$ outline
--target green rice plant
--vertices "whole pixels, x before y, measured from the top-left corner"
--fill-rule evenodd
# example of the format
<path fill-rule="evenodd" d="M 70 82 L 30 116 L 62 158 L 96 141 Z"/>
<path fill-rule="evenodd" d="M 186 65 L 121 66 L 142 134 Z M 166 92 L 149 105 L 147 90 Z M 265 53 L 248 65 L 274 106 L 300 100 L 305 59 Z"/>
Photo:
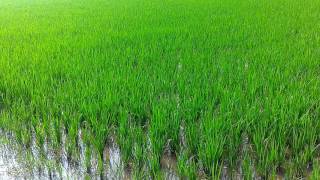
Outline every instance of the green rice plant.
<path fill-rule="evenodd" d="M 224 150 L 226 139 L 226 137 L 223 131 L 217 131 L 223 129 L 224 123 L 223 119 L 217 119 L 212 116 L 212 114 L 208 113 L 203 117 L 203 121 L 201 124 L 201 129 L 202 135 L 200 138 L 200 142 L 198 150 L 198 156 L 200 161 L 202 162 L 206 172 L 215 177 L 219 177 L 221 172 L 222 162 L 223 148 Z"/>
<path fill-rule="evenodd" d="M 253 177 L 253 169 L 252 171 L 253 166 L 250 159 L 249 155 L 246 153 L 243 159 L 242 164 L 242 170 L 243 174 L 242 177 L 247 180 L 250 179 L 254 178 Z"/>
<path fill-rule="evenodd" d="M 161 170 L 160 159 L 168 151 L 178 158 L 178 169 L 181 176 L 192 179 L 198 178 L 199 171 L 203 171 L 208 179 L 220 178 L 222 165 L 226 163 L 231 171 L 238 169 L 239 162 L 244 162 L 245 178 L 250 178 L 249 162 L 240 155 L 242 146 L 241 135 L 246 134 L 252 146 L 249 155 L 260 177 L 273 178 L 280 167 L 285 169 L 286 177 L 308 176 L 304 168 L 318 157 L 317 151 L 319 142 L 320 94 L 319 28 L 320 4 L 318 0 L 263 0 L 259 1 L 209 0 L 125 0 L 90 1 L 78 0 L 29 0 L 1 0 L 0 8 L 0 129 L 13 135 L 18 143 L 26 147 L 31 147 L 33 135 L 40 150 L 47 144 L 59 152 L 65 142 L 69 158 L 77 160 L 80 140 L 86 145 L 86 164 L 89 170 L 90 160 L 97 153 L 101 171 L 104 150 L 108 145 L 108 139 L 115 139 L 120 148 L 121 159 L 124 164 L 134 170 L 137 177 L 165 178 Z M 65 129 L 66 143 L 63 135 Z"/>
<path fill-rule="evenodd" d="M 152 110 L 153 114 L 153 115 L 149 129 L 150 135 L 150 142 L 151 150 L 150 165 L 151 171 L 153 175 L 157 175 L 160 170 L 160 159 L 164 150 L 166 141 L 167 141 L 167 135 L 166 131 L 168 127 L 168 124 L 166 123 L 166 119 L 170 117 L 169 113 L 164 107 L 164 105 L 168 105 L 164 102 L 160 102 L 159 105 L 155 105 Z"/>
<path fill-rule="evenodd" d="M 142 174 L 143 174 L 143 170 L 146 165 L 147 157 L 144 155 L 147 154 L 147 143 L 146 145 L 147 140 L 145 138 L 145 133 L 144 133 L 142 128 L 134 128 L 134 139 L 135 143 L 133 147 L 133 157 L 134 169 Z"/>
<path fill-rule="evenodd" d="M 132 148 L 133 142 L 131 138 L 130 137 L 130 133 L 132 126 L 130 125 L 129 116 L 128 112 L 125 110 L 121 110 L 120 112 L 118 134 L 118 143 L 121 151 L 122 159 L 126 165 L 131 160 L 132 154 Z"/>
<path fill-rule="evenodd" d="M 313 169 L 312 173 L 311 173 L 309 178 L 312 180 L 314 180 L 319 179 L 320 175 L 320 173 L 319 160 L 314 160 L 313 163 Z"/>
<path fill-rule="evenodd" d="M 197 174 L 198 168 L 194 159 L 196 158 L 192 157 L 190 158 L 186 152 L 181 152 L 178 158 L 177 166 L 179 174 L 182 178 L 192 179 L 196 179 L 197 178 Z"/>

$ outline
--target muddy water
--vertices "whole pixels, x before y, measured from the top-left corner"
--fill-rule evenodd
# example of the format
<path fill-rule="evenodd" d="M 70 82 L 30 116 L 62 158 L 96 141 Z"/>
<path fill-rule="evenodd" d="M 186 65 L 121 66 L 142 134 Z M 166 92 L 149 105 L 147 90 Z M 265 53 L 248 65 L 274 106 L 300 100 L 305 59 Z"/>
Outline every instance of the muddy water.
<path fill-rule="evenodd" d="M 115 141 L 111 138 L 108 146 L 105 147 L 103 155 L 103 169 L 102 173 L 98 172 L 98 161 L 97 155 L 92 151 L 91 156 L 90 167 L 86 167 L 85 154 L 88 149 L 81 139 L 82 135 L 80 130 L 78 134 L 78 139 L 79 155 L 76 162 L 71 160 L 67 153 L 66 142 L 67 142 L 66 135 L 62 131 L 62 143 L 60 152 L 54 151 L 45 143 L 42 152 L 37 147 L 34 135 L 32 138 L 31 148 L 26 149 L 16 142 L 11 134 L 5 133 L 0 130 L 0 180 L 21 179 L 86 179 L 132 179 L 132 173 L 126 168 L 121 160 L 121 155 L 120 150 Z M 238 168 L 234 170 L 229 169 L 228 164 L 224 162 L 224 166 L 221 171 L 221 179 L 223 180 L 234 179 L 239 180 L 248 178 L 243 171 L 243 161 L 247 154 L 253 154 L 253 150 L 248 136 L 244 135 L 242 138 L 239 157 L 240 156 L 242 160 L 238 162 Z M 180 179 L 177 173 L 177 158 L 174 154 L 170 154 L 171 150 L 167 150 L 160 161 L 163 174 L 165 179 L 174 180 Z M 258 175 L 256 168 L 255 161 L 249 157 L 249 166 L 252 177 L 249 178 L 258 180 L 263 178 Z M 181 126 L 180 133 L 180 139 L 182 147 L 185 148 L 186 145 L 184 132 L 184 128 Z M 280 172 L 276 175 L 276 179 L 285 179 L 283 172 Z M 206 179 L 206 177 L 199 172 L 199 179 Z M 312 170 L 309 166 L 308 175 Z"/>
<path fill-rule="evenodd" d="M 92 154 L 91 161 L 91 165 L 89 169 L 85 167 L 85 145 L 81 142 L 79 142 L 80 146 L 80 155 L 79 162 L 75 163 L 70 161 L 67 155 L 65 145 L 65 135 L 62 146 L 61 155 L 59 158 L 57 156 L 52 149 L 51 151 L 45 143 L 44 148 L 44 152 L 42 153 L 36 147 L 35 141 L 34 139 L 30 150 L 24 149 L 12 140 L 12 138 L 7 134 L 1 132 L 0 147 L 0 180 L 13 179 L 83 179 L 87 177 L 91 179 L 123 179 L 124 172 L 122 162 L 121 164 L 120 150 L 115 144 L 106 148 L 104 156 L 104 164 L 105 172 L 104 174 L 98 173 L 98 165 L 96 156 Z M 44 157 L 40 155 L 44 154 Z"/>
<path fill-rule="evenodd" d="M 177 159 L 173 156 L 169 154 L 165 154 L 161 159 L 161 161 L 160 163 L 166 179 L 175 180 L 179 180 L 179 178 L 176 172 L 177 172 L 177 168 L 176 170 L 177 164 Z"/>
<path fill-rule="evenodd" d="M 66 135 L 62 133 L 62 147 L 61 152 L 52 151 L 46 143 L 41 153 L 37 147 L 35 137 L 32 138 L 31 149 L 25 149 L 16 143 L 11 135 L 0 131 L 0 180 L 19 179 L 78 179 L 83 179 L 87 178 L 92 179 L 132 179 L 130 172 L 124 166 L 121 160 L 120 150 L 116 143 L 111 139 L 110 145 L 105 148 L 103 156 L 103 172 L 98 174 L 98 162 L 96 153 L 91 153 L 91 160 L 89 169 L 86 167 L 85 158 L 86 146 L 81 140 L 81 130 L 79 133 L 79 157 L 77 162 L 71 161 L 67 154 L 66 147 Z M 164 156 L 161 161 L 163 171 L 166 179 L 179 179 L 175 172 L 176 160 L 170 156 Z"/>
<path fill-rule="evenodd" d="M 9 147 L 4 145 L 6 143 L 2 138 L 0 141 L 0 178 L 3 179 L 8 179 L 11 177 L 13 178 L 18 176 L 19 174 L 19 166 L 16 160 L 17 158 L 15 153 L 11 153 L 14 152 Z"/>
<path fill-rule="evenodd" d="M 98 161 L 97 155 L 93 151 L 91 154 L 90 168 L 86 167 L 85 154 L 87 148 L 81 140 L 82 135 L 80 130 L 78 134 L 79 140 L 78 144 L 79 148 L 79 155 L 77 162 L 71 161 L 67 154 L 66 145 L 66 135 L 62 132 L 62 145 L 61 152 L 52 151 L 47 144 L 44 145 L 43 152 L 40 152 L 36 144 L 35 137 L 32 138 L 31 148 L 26 149 L 22 147 L 14 141 L 12 135 L 4 133 L 0 130 L 0 180 L 21 179 L 72 179 L 132 179 L 132 173 L 126 168 L 121 160 L 121 155 L 120 150 L 116 143 L 111 138 L 109 145 L 105 147 L 103 155 L 103 169 L 102 173 L 98 173 Z M 174 154 L 166 153 L 162 156 L 160 163 L 165 179 L 174 180 L 180 179 L 177 173 L 177 159 Z M 224 163 L 224 167 L 221 171 L 221 179 L 225 180 L 232 179 L 245 179 L 241 161 L 239 163 L 239 167 L 231 172 L 227 163 Z M 242 144 L 239 155 L 243 160 L 246 152 L 252 151 L 250 145 L 247 135 L 242 138 Z M 252 179 L 264 179 L 259 177 L 255 167 L 254 161 L 250 161 L 250 166 L 252 174 Z M 275 179 L 284 179 L 284 175 L 278 174 Z M 199 179 L 206 179 L 206 176 L 199 176 Z M 181 130 L 181 137 L 183 137 L 183 127 Z"/>

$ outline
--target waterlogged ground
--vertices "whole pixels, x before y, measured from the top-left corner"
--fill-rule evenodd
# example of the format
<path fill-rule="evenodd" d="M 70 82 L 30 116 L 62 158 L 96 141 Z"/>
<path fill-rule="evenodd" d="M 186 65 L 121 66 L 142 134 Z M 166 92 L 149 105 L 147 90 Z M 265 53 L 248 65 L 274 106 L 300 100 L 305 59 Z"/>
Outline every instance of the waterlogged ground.
<path fill-rule="evenodd" d="M 63 144 L 60 156 L 46 148 L 42 154 L 39 151 L 34 142 L 31 148 L 24 148 L 17 144 L 11 135 L 1 132 L 0 147 L 0 179 L 76 179 L 83 179 L 87 178 L 92 179 L 132 179 L 133 177 L 129 168 L 125 168 L 121 160 L 120 149 L 113 141 L 110 145 L 105 147 L 103 158 L 103 170 L 98 172 L 98 164 L 96 156 L 92 155 L 90 162 L 91 164 L 89 170 L 85 164 L 85 146 L 81 141 L 79 142 L 80 150 L 80 157 L 77 161 L 69 159 Z M 176 173 L 176 159 L 170 156 L 164 156 L 161 161 L 163 171 L 165 179 L 175 180 L 179 178 Z M 81 136 L 81 132 L 79 132 L 79 136 Z"/>
<path fill-rule="evenodd" d="M 116 143 L 112 141 L 105 148 L 103 156 L 103 170 L 98 172 L 98 165 L 97 158 L 92 154 L 90 161 L 90 168 L 88 169 L 85 164 L 85 152 L 86 148 L 82 141 L 79 141 L 80 153 L 78 161 L 70 160 L 66 152 L 65 145 L 65 135 L 63 139 L 62 149 L 59 155 L 45 147 L 44 152 L 40 152 L 36 146 L 36 142 L 34 141 L 31 148 L 23 148 L 15 142 L 13 137 L 9 134 L 1 132 L 0 147 L 0 178 L 3 179 L 83 179 L 87 178 L 94 179 L 132 179 L 133 177 L 130 168 L 125 168 L 121 160 L 120 150 Z M 249 167 L 252 173 L 249 177 L 243 173 L 243 166 L 246 166 L 244 161 L 239 164 L 238 172 L 230 172 L 226 163 L 222 170 L 220 176 L 222 180 L 235 179 L 239 180 L 248 178 L 252 179 L 263 179 L 255 172 L 255 165 L 251 162 L 249 162 Z M 161 165 L 164 179 L 175 180 L 180 179 L 177 173 L 177 159 L 173 156 L 165 153 L 161 159 Z M 247 138 L 243 138 L 242 149 L 242 153 L 250 149 Z M 199 170 L 197 179 L 207 179 L 206 176 Z M 282 173 L 278 172 L 275 179 L 285 179 Z M 151 176 L 146 172 L 145 179 L 151 179 Z M 81 137 L 81 132 L 79 132 L 79 137 Z M 241 158 L 246 159 L 246 157 L 242 157 Z"/>
<path fill-rule="evenodd" d="M 133 177 L 130 170 L 125 168 L 122 163 L 119 147 L 115 144 L 106 147 L 104 153 L 104 170 L 101 174 L 97 170 L 97 159 L 92 156 L 91 163 L 91 169 L 85 168 L 84 146 L 81 142 L 81 152 L 79 162 L 69 161 L 65 149 L 62 149 L 61 157 L 58 158 L 47 149 L 45 153 L 45 157 L 42 157 L 40 152 L 37 149 L 35 143 L 31 149 L 27 149 L 23 148 L 16 143 L 15 144 L 14 138 L 7 134 L 1 132 L 0 149 L 0 179 L 76 179 L 83 179 L 87 178 L 94 179 L 132 179 Z M 176 172 L 177 158 L 165 153 L 161 159 L 161 165 L 164 176 L 165 179 L 174 180 L 180 179 Z M 229 179 L 227 166 L 222 170 L 222 179 Z M 151 179 L 151 176 L 146 175 L 145 179 Z M 241 180 L 241 174 L 236 177 Z"/>
<path fill-rule="evenodd" d="M 90 159 L 90 165 L 86 166 L 85 154 L 86 148 L 81 139 L 79 141 L 79 158 L 75 159 L 69 158 L 65 148 L 66 137 L 64 134 L 61 152 L 55 152 L 46 145 L 42 151 L 38 149 L 34 138 L 31 147 L 27 148 L 17 144 L 11 134 L 0 132 L 0 179 L 51 179 L 102 179 L 132 179 L 136 178 L 130 168 L 125 167 L 121 159 L 120 149 L 114 141 L 110 138 L 110 143 L 105 147 L 103 155 L 103 170 L 99 171 L 97 155 L 92 152 Z M 241 150 L 238 155 L 242 160 L 238 164 L 237 170 L 230 171 L 226 162 L 218 175 L 221 180 L 237 179 L 235 180 L 250 179 L 260 180 L 265 179 L 257 174 L 255 162 L 244 154 L 253 150 L 247 137 L 243 136 Z M 163 174 L 162 179 L 177 180 L 182 179 L 177 172 L 177 160 L 175 156 L 165 153 L 161 159 L 161 170 Z M 319 172 L 319 164 L 314 164 L 316 169 L 311 165 L 305 168 L 305 174 L 303 179 L 317 179 Z M 272 175 L 273 179 L 291 179 L 285 176 L 283 169 L 278 169 L 276 174 Z M 198 174 L 197 179 L 211 179 L 202 172 L 200 167 Z M 139 177 L 146 179 L 153 179 L 146 169 L 145 175 Z M 81 131 L 77 135 L 81 137 Z M 252 172 L 246 175 L 245 172 Z"/>
<path fill-rule="evenodd" d="M 78 162 L 70 161 L 64 148 L 64 146 L 61 152 L 61 157 L 58 156 L 48 149 L 45 150 L 45 154 L 41 154 L 34 145 L 31 149 L 25 149 L 18 145 L 7 135 L 1 140 L 0 151 L 1 155 L 0 160 L 0 175 L 1 179 L 50 179 L 81 179 L 87 177 L 98 179 L 96 178 L 107 179 L 116 179 L 124 177 L 124 173 L 118 147 L 114 146 L 106 147 L 106 150 L 104 154 L 104 167 L 107 170 L 101 174 L 97 172 L 97 164 L 96 159 L 92 156 L 90 169 L 86 168 L 84 164 L 85 161 L 83 152 L 85 148 L 83 144 L 81 145 L 80 154 L 80 158 Z M 8 141 L 9 138 L 12 141 Z"/>
<path fill-rule="evenodd" d="M 2 138 L 0 148 L 0 177 L 4 179 L 15 178 L 19 176 L 21 172 L 17 169 L 21 169 L 17 161 L 17 155 L 10 147 L 5 144 L 8 142 L 4 142 Z"/>

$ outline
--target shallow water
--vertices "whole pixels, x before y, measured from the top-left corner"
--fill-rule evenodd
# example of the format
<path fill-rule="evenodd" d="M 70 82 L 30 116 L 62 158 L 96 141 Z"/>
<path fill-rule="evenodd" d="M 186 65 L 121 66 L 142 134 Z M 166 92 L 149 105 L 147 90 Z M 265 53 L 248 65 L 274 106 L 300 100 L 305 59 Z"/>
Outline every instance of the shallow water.
<path fill-rule="evenodd" d="M 12 150 L 6 146 L 5 147 L 4 143 L 2 139 L 0 142 L 0 178 L 3 179 L 8 179 L 11 177 L 13 178 L 20 174 L 17 171 L 17 169 L 19 169 L 18 163 L 15 161 L 16 157 L 15 158 L 16 154 L 11 152 L 13 151 Z"/>
<path fill-rule="evenodd" d="M 114 145 L 111 147 L 107 147 L 104 156 L 107 157 L 104 162 L 107 173 L 104 175 L 97 173 L 97 161 L 94 155 L 91 159 L 91 166 L 89 171 L 85 166 L 84 152 L 85 148 L 84 144 L 80 141 L 80 155 L 79 162 L 75 163 L 70 161 L 67 155 L 65 146 L 63 142 L 60 158 L 45 144 L 44 149 L 44 157 L 41 156 L 39 151 L 36 147 L 35 140 L 33 140 L 30 150 L 24 149 L 14 142 L 8 134 L 1 132 L 0 149 L 0 179 L 6 180 L 7 179 L 83 179 L 86 177 L 90 177 L 94 179 L 118 179 L 121 166 L 121 161 L 119 148 Z"/>
<path fill-rule="evenodd" d="M 62 132 L 62 149 L 58 153 L 51 150 L 47 144 L 44 145 L 43 152 L 40 152 L 37 147 L 35 137 L 32 138 L 31 149 L 25 149 L 16 143 L 11 135 L 0 131 L 0 180 L 19 179 L 83 179 L 88 176 L 91 179 L 132 179 L 130 171 L 125 168 L 121 160 L 120 150 L 116 143 L 111 139 L 110 145 L 105 147 L 103 158 L 103 173 L 98 173 L 98 164 L 97 155 L 93 152 L 91 156 L 90 168 L 86 168 L 85 163 L 85 156 L 86 146 L 79 137 L 79 150 L 79 157 L 76 163 L 68 157 L 66 149 L 66 135 Z M 161 160 L 161 164 L 165 178 L 174 180 L 179 179 L 175 172 L 176 163 L 176 159 L 173 157 L 165 155 Z M 78 135 L 81 137 L 81 130 Z"/>
<path fill-rule="evenodd" d="M 27 149 L 18 144 L 14 139 L 11 134 L 5 133 L 0 130 L 0 180 L 23 179 L 84 179 L 87 177 L 90 179 L 132 179 L 132 172 L 126 168 L 121 160 L 121 154 L 119 148 L 112 138 L 110 140 L 109 145 L 105 147 L 103 155 L 103 169 L 102 173 L 98 172 L 98 161 L 97 155 L 93 151 L 91 154 L 91 160 L 89 169 L 85 166 L 85 153 L 87 148 L 81 139 L 81 130 L 78 134 L 79 138 L 78 144 L 79 148 L 79 157 L 76 162 L 68 157 L 66 149 L 66 135 L 62 132 L 62 148 L 58 153 L 49 148 L 48 144 L 45 143 L 42 153 L 37 147 L 35 137 L 32 138 L 31 148 Z M 163 174 L 165 179 L 174 180 L 180 179 L 177 173 L 177 158 L 176 156 L 167 152 L 162 157 L 160 161 Z M 243 161 L 240 161 L 237 170 L 231 172 L 226 162 L 221 171 L 221 179 L 225 180 L 232 179 L 245 179 L 242 165 Z M 250 145 L 248 138 L 244 136 L 239 156 L 244 160 L 244 153 L 252 151 Z M 256 172 L 254 161 L 250 160 L 250 166 L 252 174 L 252 179 L 264 179 Z M 284 172 L 280 171 L 276 176 L 275 179 L 284 179 Z M 312 171 L 312 167 L 310 166 L 308 170 L 309 175 Z M 149 175 L 146 179 L 151 179 Z"/>

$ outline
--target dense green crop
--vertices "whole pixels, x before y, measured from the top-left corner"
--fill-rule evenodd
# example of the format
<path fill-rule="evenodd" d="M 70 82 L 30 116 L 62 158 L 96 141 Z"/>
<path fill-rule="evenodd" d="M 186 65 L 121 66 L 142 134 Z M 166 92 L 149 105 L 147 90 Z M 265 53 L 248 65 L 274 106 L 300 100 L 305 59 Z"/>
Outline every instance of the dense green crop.
<path fill-rule="evenodd" d="M 78 133 L 81 128 L 84 143 L 103 158 L 103 151 L 110 137 L 114 137 L 121 150 L 122 161 L 133 169 L 137 176 L 148 170 L 153 178 L 161 178 L 161 157 L 169 151 L 176 156 L 179 176 L 193 179 L 200 176 L 219 177 L 224 166 L 236 172 L 241 166 L 244 178 L 250 178 L 254 170 L 260 176 L 271 178 L 276 176 L 282 168 L 287 177 L 307 176 L 307 168 L 314 164 L 312 177 L 319 178 L 320 114 L 320 1 L 315 0 L 111 0 L 0 0 L 0 128 L 13 133 L 19 143 L 28 147 L 31 143 L 33 133 L 36 137 L 38 147 L 42 148 L 47 140 L 53 148 L 60 149 L 62 141 L 62 129 L 66 131 L 69 154 L 77 155 Z"/>

